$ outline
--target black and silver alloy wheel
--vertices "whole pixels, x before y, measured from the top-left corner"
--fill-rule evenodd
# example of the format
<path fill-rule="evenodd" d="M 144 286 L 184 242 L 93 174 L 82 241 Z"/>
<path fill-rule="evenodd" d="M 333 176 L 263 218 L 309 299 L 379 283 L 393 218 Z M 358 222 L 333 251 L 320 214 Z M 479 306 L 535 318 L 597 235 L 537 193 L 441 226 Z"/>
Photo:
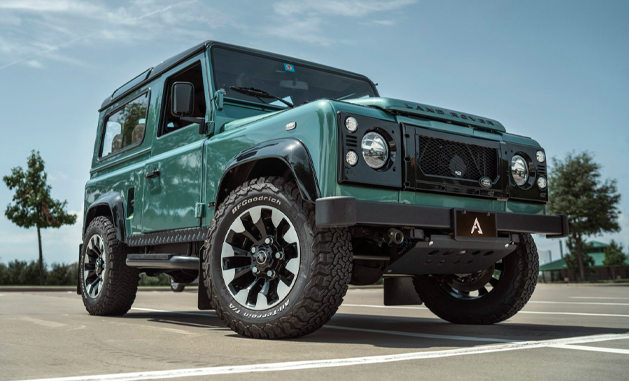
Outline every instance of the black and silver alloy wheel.
<path fill-rule="evenodd" d="M 230 293 L 239 304 L 252 310 L 263 310 L 276 306 L 284 300 L 293 287 L 299 273 L 300 265 L 300 253 L 299 240 L 295 227 L 285 214 L 275 207 L 263 205 L 253 207 L 239 215 L 232 223 L 223 243 L 221 253 L 222 277 Z"/>
<path fill-rule="evenodd" d="M 83 262 L 83 279 L 84 287 L 88 296 L 94 299 L 99 295 L 103 287 L 103 282 L 107 268 L 107 263 L 105 247 L 102 237 L 95 233 L 89 240 L 85 252 Z"/>
<path fill-rule="evenodd" d="M 472 274 L 456 274 L 444 276 L 441 280 L 441 287 L 452 297 L 463 300 L 474 300 L 485 296 L 497 287 L 502 277 L 502 272 L 504 268 L 504 263 L 501 259 L 489 268 Z"/>
<path fill-rule="evenodd" d="M 123 315 L 131 308 L 136 295 L 139 278 L 139 270 L 126 266 L 126 257 L 129 250 L 127 246 L 116 238 L 116 230 L 111 220 L 104 216 L 99 216 L 92 220 L 85 232 L 82 252 L 79 258 L 79 274 L 82 298 L 87 311 L 93 315 Z"/>
<path fill-rule="evenodd" d="M 204 280 L 208 295 L 219 317 L 232 329 L 241 335 L 256 338 L 277 339 L 299 337 L 313 332 L 330 320 L 342 302 L 350 279 L 352 262 L 351 239 L 348 229 L 320 229 L 315 225 L 314 204 L 303 200 L 295 183 L 280 177 L 262 177 L 248 182 L 233 190 L 216 210 L 206 240 L 203 261 Z"/>
<path fill-rule="evenodd" d="M 460 324 L 493 324 L 506 320 L 523 308 L 530 298 L 536 286 L 539 268 L 539 260 L 535 243 L 530 234 L 520 234 L 517 249 L 487 269 L 473 274 L 460 274 L 433 276 L 415 276 L 414 281 L 415 288 L 420 298 L 431 311 L 441 318 L 450 322 Z"/>

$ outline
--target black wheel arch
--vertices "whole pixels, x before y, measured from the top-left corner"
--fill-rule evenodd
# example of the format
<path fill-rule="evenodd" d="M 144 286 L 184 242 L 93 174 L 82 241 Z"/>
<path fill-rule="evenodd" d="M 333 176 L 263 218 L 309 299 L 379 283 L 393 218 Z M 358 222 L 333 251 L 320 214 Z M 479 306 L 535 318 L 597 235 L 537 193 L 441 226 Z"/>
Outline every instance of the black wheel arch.
<path fill-rule="evenodd" d="M 126 242 L 126 224 L 125 201 L 123 195 L 119 192 L 108 192 L 99 197 L 89 206 L 85 215 L 83 230 L 83 236 L 93 219 L 99 216 L 104 216 L 109 217 L 114 225 L 116 233 L 116 239 L 122 242 Z"/>
<path fill-rule="evenodd" d="M 292 138 L 282 138 L 262 142 L 243 150 L 230 161 L 225 170 L 218 187 L 216 202 L 217 207 L 223 201 L 232 190 L 249 180 L 260 177 L 277 176 L 286 178 L 290 176 L 294 179 L 303 199 L 309 202 L 313 202 L 321 196 L 315 169 L 310 155 L 304 143 L 298 139 Z"/>

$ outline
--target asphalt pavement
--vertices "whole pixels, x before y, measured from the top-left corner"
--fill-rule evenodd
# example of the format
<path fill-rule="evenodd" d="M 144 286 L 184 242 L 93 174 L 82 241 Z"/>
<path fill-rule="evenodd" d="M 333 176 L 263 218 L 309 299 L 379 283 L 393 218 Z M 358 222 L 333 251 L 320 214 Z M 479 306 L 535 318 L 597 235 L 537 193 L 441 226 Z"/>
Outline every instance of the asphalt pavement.
<path fill-rule="evenodd" d="M 240 337 L 224 326 L 212 311 L 197 311 L 195 292 L 174 293 L 159 291 L 139 291 L 132 310 L 123 317 L 100 317 L 88 315 L 78 295 L 69 291 L 43 292 L 0 292 L 0 380 L 42 379 L 47 378 L 109 380 L 185 379 L 190 380 L 210 378 L 239 380 L 250 375 L 260 380 L 277 380 L 279 376 L 302 380 L 321 379 L 370 380 L 433 378 L 449 380 L 504 379 L 510 380 L 541 379 L 566 380 L 629 380 L 629 287 L 570 286 L 540 284 L 530 302 L 519 314 L 505 322 L 491 326 L 468 326 L 451 324 L 439 319 L 423 306 L 384 307 L 382 303 L 382 289 L 351 289 L 335 317 L 319 331 L 300 339 L 279 341 L 256 340 Z"/>

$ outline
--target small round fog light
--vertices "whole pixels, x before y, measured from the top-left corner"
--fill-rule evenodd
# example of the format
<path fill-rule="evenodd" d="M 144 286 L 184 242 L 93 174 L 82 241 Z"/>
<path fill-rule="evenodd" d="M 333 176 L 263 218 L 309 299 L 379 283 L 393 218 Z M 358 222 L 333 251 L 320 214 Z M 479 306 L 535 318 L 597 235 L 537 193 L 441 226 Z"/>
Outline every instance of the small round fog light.
<path fill-rule="evenodd" d="M 356 119 L 355 118 L 350 116 L 345 119 L 345 125 L 348 131 L 352 132 L 356 132 L 358 127 L 358 123 Z"/>
<path fill-rule="evenodd" d="M 543 190 L 547 188 L 547 181 L 545 177 L 539 177 L 537 180 L 537 184 L 540 189 Z"/>
<path fill-rule="evenodd" d="M 541 163 L 545 162 L 546 159 L 544 151 L 539 150 L 539 151 L 536 152 L 536 157 L 537 161 Z"/>
<path fill-rule="evenodd" d="M 358 156 L 356 152 L 352 150 L 349 150 L 346 154 L 345 159 L 347 163 L 351 166 L 355 166 L 357 164 L 358 160 Z"/>

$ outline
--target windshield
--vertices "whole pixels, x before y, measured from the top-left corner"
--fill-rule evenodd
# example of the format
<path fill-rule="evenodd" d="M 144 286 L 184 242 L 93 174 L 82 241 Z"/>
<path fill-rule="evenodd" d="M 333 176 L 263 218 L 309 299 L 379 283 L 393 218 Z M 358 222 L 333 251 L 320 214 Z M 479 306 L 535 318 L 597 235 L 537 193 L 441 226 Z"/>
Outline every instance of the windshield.
<path fill-rule="evenodd" d="M 257 96 L 250 91 L 243 91 L 243 89 L 251 89 L 260 90 L 296 106 L 321 98 L 340 100 L 375 96 L 375 92 L 371 84 L 366 80 L 288 62 L 277 59 L 262 57 L 257 55 L 217 47 L 212 50 L 213 73 L 216 89 L 224 89 L 228 97 L 261 103 L 270 104 L 280 107 L 290 107 L 275 98 Z"/>

